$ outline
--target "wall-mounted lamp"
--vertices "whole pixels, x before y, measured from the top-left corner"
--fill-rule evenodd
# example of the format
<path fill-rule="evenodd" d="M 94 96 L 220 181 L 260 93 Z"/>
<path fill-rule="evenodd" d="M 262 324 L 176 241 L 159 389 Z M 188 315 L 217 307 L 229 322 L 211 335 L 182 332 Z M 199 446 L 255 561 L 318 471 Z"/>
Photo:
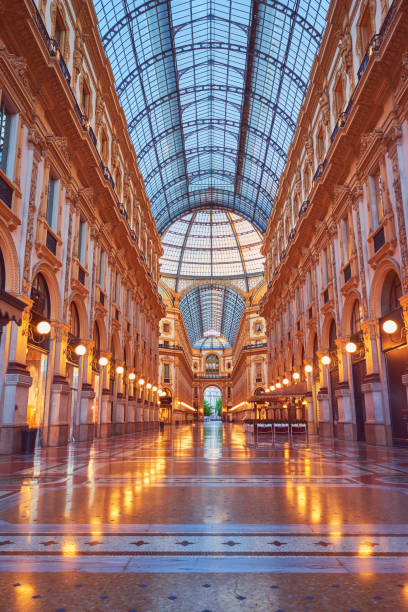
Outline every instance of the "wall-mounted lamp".
<path fill-rule="evenodd" d="M 131 372 L 130 374 L 129 372 L 129 380 L 134 381 L 136 377 L 135 373 Z"/>
<path fill-rule="evenodd" d="M 117 374 L 123 374 L 124 370 L 123 366 L 117 366 L 116 371 Z"/>
<path fill-rule="evenodd" d="M 293 375 L 293 379 L 295 380 L 299 380 L 300 376 L 301 375 L 297 372 L 294 372 Z"/>
<path fill-rule="evenodd" d="M 345 347 L 345 349 L 348 353 L 352 353 L 356 352 L 357 348 L 357 345 L 353 342 L 348 342 Z"/>
<path fill-rule="evenodd" d="M 79 356 L 84 356 L 86 353 L 86 347 L 82 344 L 80 344 L 75 347 L 75 353 Z"/>
<path fill-rule="evenodd" d="M 42 321 L 38 323 L 36 327 L 37 332 L 42 335 L 46 335 L 50 333 L 51 329 L 51 326 L 49 322 L 47 321 Z"/>
<path fill-rule="evenodd" d="M 385 321 L 384 320 L 382 327 L 384 332 L 388 334 L 392 334 L 396 332 L 398 328 L 398 326 L 396 322 L 390 319 L 389 319 Z"/>
<path fill-rule="evenodd" d="M 289 380 L 288 378 L 284 378 L 282 382 L 283 382 L 284 385 L 288 385 L 289 384 Z"/>
<path fill-rule="evenodd" d="M 146 383 L 145 382 L 143 378 L 140 378 L 138 382 L 139 385 L 142 386 Z"/>
<path fill-rule="evenodd" d="M 102 366 L 106 366 L 108 363 L 108 359 L 105 357 L 100 357 L 99 360 L 99 365 Z"/>
<path fill-rule="evenodd" d="M 309 364 L 305 366 L 305 372 L 310 373 L 313 371 L 313 367 Z"/>
<path fill-rule="evenodd" d="M 328 355 L 324 355 L 321 359 L 322 364 L 327 365 L 329 365 L 331 363 L 331 359 L 330 358 Z"/>

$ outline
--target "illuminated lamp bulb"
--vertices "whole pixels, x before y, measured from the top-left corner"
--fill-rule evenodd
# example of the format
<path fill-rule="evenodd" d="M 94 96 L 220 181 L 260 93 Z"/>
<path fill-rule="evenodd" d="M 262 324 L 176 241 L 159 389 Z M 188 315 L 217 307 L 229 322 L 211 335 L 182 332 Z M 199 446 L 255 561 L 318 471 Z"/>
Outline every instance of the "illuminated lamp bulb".
<path fill-rule="evenodd" d="M 122 374 L 124 371 L 124 370 L 123 366 L 118 366 L 116 369 L 116 373 L 118 374 Z"/>
<path fill-rule="evenodd" d="M 78 344 L 75 349 L 75 353 L 79 356 L 82 356 L 86 354 L 86 347 L 82 344 Z"/>
<path fill-rule="evenodd" d="M 321 360 L 322 364 L 327 365 L 329 365 L 331 362 L 331 360 L 329 356 L 325 355 L 324 355 Z"/>
<path fill-rule="evenodd" d="M 283 404 L 283 408 L 287 408 L 287 404 Z"/>
<path fill-rule="evenodd" d="M 146 383 L 145 382 L 143 378 L 140 378 L 138 382 L 139 385 L 142 386 Z"/>
<path fill-rule="evenodd" d="M 51 329 L 50 323 L 46 321 L 42 321 L 38 323 L 36 327 L 37 332 L 42 335 L 45 335 L 50 333 Z"/>
<path fill-rule="evenodd" d="M 152 384 L 151 383 L 147 383 L 146 387 L 147 389 L 151 389 L 152 388 Z"/>
<path fill-rule="evenodd" d="M 161 405 L 159 404 L 161 403 L 159 399 L 157 402 L 158 405 Z"/>
<path fill-rule="evenodd" d="M 270 391 L 269 387 L 268 389 L 267 387 L 265 390 L 265 393 L 269 393 Z"/>
<path fill-rule="evenodd" d="M 284 378 L 283 380 L 283 384 L 286 385 L 290 384 L 289 383 L 289 379 L 288 378 Z"/>
<path fill-rule="evenodd" d="M 152 390 L 154 391 L 152 392 L 156 392 L 157 390 L 157 386 L 153 386 Z"/>
<path fill-rule="evenodd" d="M 307 402 L 308 401 L 304 400 L 302 401 L 302 405 L 307 406 Z"/>
<path fill-rule="evenodd" d="M 345 347 L 345 348 L 348 353 L 352 353 L 356 352 L 357 348 L 356 344 L 353 342 L 348 342 Z"/>
<path fill-rule="evenodd" d="M 278 382 L 276 384 L 276 388 L 280 389 L 282 385 L 280 384 L 282 383 Z"/>
<path fill-rule="evenodd" d="M 275 390 L 275 385 L 271 385 L 270 390 L 273 391 Z"/>
<path fill-rule="evenodd" d="M 313 371 L 313 367 L 309 364 L 305 366 L 305 372 L 310 373 Z"/>
<path fill-rule="evenodd" d="M 135 372 L 134 374 L 133 372 L 129 374 L 129 380 L 133 381 L 133 379 L 134 381 L 136 377 Z"/>
<path fill-rule="evenodd" d="M 297 372 L 294 372 L 293 375 L 294 380 L 299 380 L 300 376 L 301 375 Z"/>
<path fill-rule="evenodd" d="M 108 359 L 105 357 L 100 357 L 99 360 L 99 365 L 102 366 L 106 366 L 108 363 Z"/>
<path fill-rule="evenodd" d="M 398 328 L 397 323 L 394 321 L 390 319 L 385 321 L 384 322 L 382 326 L 382 327 L 385 333 L 390 334 L 392 334 L 396 332 Z"/>

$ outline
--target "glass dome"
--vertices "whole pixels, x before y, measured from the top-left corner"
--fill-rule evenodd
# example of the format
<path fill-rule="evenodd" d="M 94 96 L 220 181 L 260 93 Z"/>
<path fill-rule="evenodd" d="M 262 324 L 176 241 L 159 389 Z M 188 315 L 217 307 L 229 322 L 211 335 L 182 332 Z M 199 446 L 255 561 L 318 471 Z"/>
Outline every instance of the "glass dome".
<path fill-rule="evenodd" d="M 160 261 L 161 265 L 161 275 L 166 276 L 174 276 L 178 278 L 220 278 L 245 277 L 263 274 L 264 259 L 260 252 L 262 241 L 261 235 L 250 222 L 239 215 L 231 212 L 219 210 L 202 210 L 187 214 L 182 217 L 171 225 L 162 238 L 164 253 Z"/>

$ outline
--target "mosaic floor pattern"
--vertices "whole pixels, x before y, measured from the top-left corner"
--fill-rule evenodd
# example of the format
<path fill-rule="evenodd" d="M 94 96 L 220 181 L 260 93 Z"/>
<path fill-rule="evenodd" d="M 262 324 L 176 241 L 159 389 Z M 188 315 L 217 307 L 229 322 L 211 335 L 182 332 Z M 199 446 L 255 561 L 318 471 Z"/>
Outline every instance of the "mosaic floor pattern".
<path fill-rule="evenodd" d="M 408 505 L 408 450 L 316 439 L 258 445 L 236 425 L 208 424 L 168 428 L 164 431 L 135 436 L 129 435 L 66 447 L 39 450 L 32 456 L 0 457 L 0 610 L 108 610 L 224 612 L 238 610 L 280 611 L 299 610 L 331 611 L 408 610 L 408 527 L 406 520 Z"/>

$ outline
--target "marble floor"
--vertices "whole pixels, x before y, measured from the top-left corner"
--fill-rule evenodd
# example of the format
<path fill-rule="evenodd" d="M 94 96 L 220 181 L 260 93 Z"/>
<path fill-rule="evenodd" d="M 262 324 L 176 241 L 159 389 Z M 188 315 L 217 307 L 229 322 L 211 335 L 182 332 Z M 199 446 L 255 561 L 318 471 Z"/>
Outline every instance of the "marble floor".
<path fill-rule="evenodd" d="M 211 423 L 166 427 L 164 432 L 128 435 L 65 447 L 39 450 L 32 456 L 0 457 L 0 611 L 94 610 L 220 612 L 240 610 L 276 611 L 305 610 L 322 611 L 408 610 L 408 450 L 312 438 L 272 443 L 266 435 L 256 441 L 238 425 Z"/>

